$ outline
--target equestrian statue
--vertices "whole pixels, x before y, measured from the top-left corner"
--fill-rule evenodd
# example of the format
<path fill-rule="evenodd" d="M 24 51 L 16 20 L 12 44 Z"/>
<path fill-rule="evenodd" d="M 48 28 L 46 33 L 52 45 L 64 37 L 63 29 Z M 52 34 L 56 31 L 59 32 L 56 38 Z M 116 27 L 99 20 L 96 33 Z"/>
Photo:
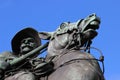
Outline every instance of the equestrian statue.
<path fill-rule="evenodd" d="M 99 29 L 100 25 L 100 18 L 95 14 L 91 14 L 85 18 L 79 20 L 75 22 L 65 22 L 61 23 L 55 31 L 51 32 L 41 32 L 29 27 L 19 31 L 13 38 L 11 42 L 13 52 L 4 52 L 0 54 L 0 80 L 105 80 L 104 75 L 104 57 L 102 53 L 100 51 L 100 57 L 98 60 L 90 51 L 92 47 L 91 46 L 93 40 L 98 34 L 97 30 Z M 42 54 L 45 50 L 46 52 L 46 57 L 39 57 L 39 54 Z M 49 41 L 47 43 L 43 45 L 41 44 L 41 40 L 45 40 Z M 102 65 L 99 65 L 101 61 Z"/>

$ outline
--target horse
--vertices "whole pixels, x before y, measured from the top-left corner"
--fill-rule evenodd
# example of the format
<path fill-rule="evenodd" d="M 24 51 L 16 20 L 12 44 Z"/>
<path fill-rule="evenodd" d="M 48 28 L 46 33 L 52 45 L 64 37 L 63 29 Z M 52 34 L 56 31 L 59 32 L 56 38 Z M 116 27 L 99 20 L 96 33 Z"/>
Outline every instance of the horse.
<path fill-rule="evenodd" d="M 92 14 L 87 17 L 83 19 L 79 20 L 76 22 L 66 22 L 62 23 L 56 31 L 52 32 L 39 32 L 39 35 L 41 39 L 44 39 L 49 40 L 49 43 L 47 51 L 48 52 L 46 57 L 46 61 L 51 62 L 51 60 L 54 64 L 54 71 L 46 77 L 44 78 L 47 80 L 104 80 L 104 76 L 101 68 L 99 64 L 97 59 L 91 54 L 88 52 L 86 51 L 90 49 L 89 48 L 92 42 L 92 38 L 93 40 L 97 35 L 98 34 L 96 30 L 99 29 L 100 19 L 96 14 Z"/>

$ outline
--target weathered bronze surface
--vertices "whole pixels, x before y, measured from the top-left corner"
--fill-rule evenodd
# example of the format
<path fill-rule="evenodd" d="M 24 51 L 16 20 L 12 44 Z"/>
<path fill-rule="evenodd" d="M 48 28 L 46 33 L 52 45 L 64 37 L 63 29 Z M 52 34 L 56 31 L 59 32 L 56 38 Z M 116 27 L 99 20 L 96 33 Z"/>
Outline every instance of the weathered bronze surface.
<path fill-rule="evenodd" d="M 76 22 L 64 22 L 53 32 L 39 32 L 35 30 L 32 28 L 26 28 L 20 31 L 16 34 L 12 40 L 12 48 L 13 52 L 7 52 L 0 54 L 0 80 L 49 80 L 104 80 L 104 75 L 102 70 L 98 62 L 99 61 L 103 62 L 103 55 L 101 60 L 95 58 L 90 52 L 90 47 L 92 43 L 92 39 L 94 39 L 97 35 L 98 34 L 97 29 L 99 29 L 100 22 L 100 18 L 94 14 L 92 14 L 87 17 L 83 19 L 81 19 Z M 40 53 L 46 49 L 47 47 L 47 56 L 44 58 L 37 58 L 37 57 Z M 48 40 L 48 44 L 47 42 L 46 44 L 41 46 L 41 39 L 46 40 Z"/>

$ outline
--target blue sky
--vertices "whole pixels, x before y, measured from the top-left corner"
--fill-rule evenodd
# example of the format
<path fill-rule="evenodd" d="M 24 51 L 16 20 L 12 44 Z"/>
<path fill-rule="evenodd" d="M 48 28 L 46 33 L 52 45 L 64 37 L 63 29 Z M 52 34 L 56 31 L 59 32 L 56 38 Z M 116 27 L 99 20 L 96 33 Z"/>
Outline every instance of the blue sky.
<path fill-rule="evenodd" d="M 103 53 L 105 57 L 105 76 L 106 80 L 120 80 L 119 78 L 120 74 L 120 64 L 119 60 L 120 55 L 119 51 L 120 49 L 119 44 L 120 46 L 120 35 L 119 37 L 120 31 L 120 8 L 119 10 L 120 5 L 120 1 L 118 0 L 0 0 L 0 46 L 0 52 L 7 51 L 11 51 L 11 40 L 14 35 L 20 30 L 26 27 L 32 27 L 39 31 L 54 31 L 59 25 L 60 24 L 67 21 L 74 22 L 87 16 L 92 13 L 96 13 L 101 19 L 100 29 L 98 31 L 99 34 L 98 35 L 93 41 L 92 47 L 93 46 L 101 50 Z M 97 54 L 97 52 L 96 52 L 92 54 Z"/>

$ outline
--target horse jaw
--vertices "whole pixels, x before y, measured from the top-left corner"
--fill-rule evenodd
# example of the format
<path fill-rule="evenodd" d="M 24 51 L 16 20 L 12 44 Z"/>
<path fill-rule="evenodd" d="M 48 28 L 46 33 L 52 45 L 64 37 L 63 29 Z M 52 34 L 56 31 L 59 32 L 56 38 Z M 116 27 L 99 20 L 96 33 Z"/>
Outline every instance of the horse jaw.
<path fill-rule="evenodd" d="M 84 39 L 89 39 L 90 40 L 97 36 L 98 32 L 97 34 L 97 29 L 99 29 L 100 22 L 100 18 L 95 15 L 97 14 L 92 14 L 90 15 L 81 21 L 78 26 L 81 30 L 82 37 L 86 38 Z"/>

